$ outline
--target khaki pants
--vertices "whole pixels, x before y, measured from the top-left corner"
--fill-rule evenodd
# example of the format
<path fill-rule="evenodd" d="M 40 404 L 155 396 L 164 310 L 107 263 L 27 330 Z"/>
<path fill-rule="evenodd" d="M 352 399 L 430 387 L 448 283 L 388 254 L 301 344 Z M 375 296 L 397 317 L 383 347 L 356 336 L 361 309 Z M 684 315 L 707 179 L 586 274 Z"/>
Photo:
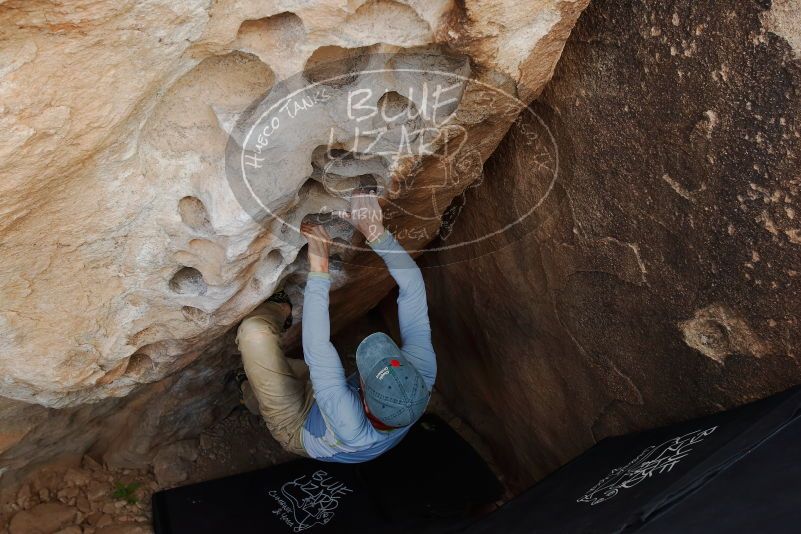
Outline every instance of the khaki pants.
<path fill-rule="evenodd" d="M 279 337 L 285 318 L 284 310 L 280 304 L 268 302 L 263 304 L 247 317 L 239 326 L 236 341 L 241 354 L 249 385 L 258 401 L 260 413 L 273 437 L 288 451 L 303 456 L 308 456 L 303 447 L 301 439 L 302 427 L 314 401 L 308 368 L 302 360 L 290 359 L 286 358 L 279 343 Z"/>

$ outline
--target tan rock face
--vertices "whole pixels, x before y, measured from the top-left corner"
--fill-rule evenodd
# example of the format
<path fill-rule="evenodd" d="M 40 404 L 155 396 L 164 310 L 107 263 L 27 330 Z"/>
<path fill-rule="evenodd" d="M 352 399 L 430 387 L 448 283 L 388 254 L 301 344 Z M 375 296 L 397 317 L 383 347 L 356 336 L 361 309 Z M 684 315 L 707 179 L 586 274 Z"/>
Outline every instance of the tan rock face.
<path fill-rule="evenodd" d="M 237 365 L 222 336 L 281 283 L 299 303 L 304 272 L 301 237 L 280 232 L 306 217 L 343 206 L 359 178 L 369 176 L 391 196 L 390 218 L 406 244 L 419 248 L 436 235 L 444 209 L 478 176 L 481 163 L 493 151 L 519 108 L 500 101 L 526 102 L 539 92 L 552 73 L 574 21 L 588 1 L 517 2 L 512 0 L 454 2 L 333 2 L 187 1 L 74 2 L 60 7 L 47 2 L 3 2 L 0 6 L 0 125 L 0 376 L 0 420 L 9 422 L 0 433 L 0 446 L 6 466 L 18 467 L 39 456 L 114 444 L 116 461 L 138 463 L 160 442 L 187 437 L 225 405 L 212 397 L 223 388 L 225 373 Z M 344 147 L 356 138 L 345 117 L 321 114 L 285 139 L 280 155 L 273 154 L 259 196 L 270 204 L 269 216 L 256 222 L 231 186 L 225 152 L 248 116 L 245 109 L 282 79 L 321 82 L 340 75 L 330 90 L 340 97 L 368 66 L 389 70 L 416 62 L 422 70 L 439 69 L 480 81 L 460 87 L 452 111 L 459 135 L 447 132 L 430 145 L 441 153 L 453 139 L 472 159 L 446 171 L 462 179 L 445 180 L 440 158 L 426 152 L 371 168 L 364 162 L 327 173 L 348 183 L 338 191 L 317 171 L 337 167 L 318 149 L 331 141 Z M 374 305 L 391 286 L 387 276 L 365 268 L 375 258 L 343 250 L 344 267 L 336 275 L 334 323 L 339 327 Z M 367 104 L 398 111 L 421 106 L 420 95 L 409 95 L 407 79 L 387 75 L 385 93 L 375 92 Z M 297 342 L 298 326 L 288 335 L 287 344 Z M 171 401 L 153 405 L 168 393 Z M 360 134 L 369 142 L 377 134 Z M 139 416 L 146 424 L 131 424 Z"/>
<path fill-rule="evenodd" d="M 799 317 L 801 249 L 796 238 L 799 230 L 800 72 L 791 44 L 762 25 L 771 16 L 759 3 L 730 2 L 593 2 L 582 15 L 567 44 L 554 77 L 533 108 L 539 118 L 523 114 L 485 166 L 484 185 L 469 190 L 450 239 L 463 241 L 509 223 L 520 221 L 507 235 L 509 247 L 440 253 L 430 262 L 447 267 L 426 270 L 441 390 L 467 421 L 491 442 L 512 483 L 523 488 L 603 438 L 702 415 L 760 398 L 801 382 Z M 520 220 L 521 206 L 538 205 L 530 217 Z M 782 7 L 794 2 L 773 2 L 781 17 L 790 16 Z"/>

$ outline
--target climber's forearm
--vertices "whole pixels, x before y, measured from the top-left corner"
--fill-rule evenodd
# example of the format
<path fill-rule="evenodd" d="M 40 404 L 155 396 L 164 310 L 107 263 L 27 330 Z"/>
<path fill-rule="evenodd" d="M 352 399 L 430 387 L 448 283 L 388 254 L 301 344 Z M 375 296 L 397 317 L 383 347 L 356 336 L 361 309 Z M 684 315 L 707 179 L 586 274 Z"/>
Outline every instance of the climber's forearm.
<path fill-rule="evenodd" d="M 313 347 L 330 341 L 329 304 L 329 292 L 331 283 L 330 274 L 321 272 L 310 272 L 308 276 L 304 294 L 302 325 L 303 346 Z"/>
<path fill-rule="evenodd" d="M 321 256 L 309 254 L 309 258 L 310 268 L 310 272 L 321 273 L 329 273 L 329 260 L 328 256 Z"/>
<path fill-rule="evenodd" d="M 431 340 L 431 332 L 427 306 L 425 285 L 421 271 L 413 259 L 389 231 L 385 231 L 376 240 L 368 242 L 375 252 L 381 256 L 399 287 L 398 304 L 398 317 L 403 350 L 407 357 L 421 373 L 429 389 L 433 386 L 436 374 L 436 360 Z"/>
<path fill-rule="evenodd" d="M 422 311 L 427 313 L 425 306 L 425 288 L 420 270 L 414 260 L 392 234 L 392 233 L 384 229 L 375 239 L 366 243 L 382 258 L 399 287 L 401 296 L 414 296 L 417 303 L 423 305 Z"/>
<path fill-rule="evenodd" d="M 311 272 L 308 277 L 304 295 L 304 300 L 302 324 L 302 342 L 305 360 L 309 368 L 312 381 L 315 390 L 322 389 L 332 386 L 343 386 L 345 381 L 344 371 L 339 356 L 330 341 L 329 292 L 331 283 L 329 274 L 320 272 Z"/>
<path fill-rule="evenodd" d="M 346 439 L 359 434 L 368 424 L 358 396 L 348 387 L 343 366 L 336 350 L 330 340 L 329 303 L 330 278 L 327 273 L 311 272 L 308 277 L 305 290 L 302 327 L 304 359 L 309 367 L 311 381 L 316 402 L 325 419 L 337 435 Z"/>
<path fill-rule="evenodd" d="M 364 234 L 367 240 L 368 244 L 377 242 L 386 232 L 385 228 L 381 222 L 369 225 L 366 233 Z"/>

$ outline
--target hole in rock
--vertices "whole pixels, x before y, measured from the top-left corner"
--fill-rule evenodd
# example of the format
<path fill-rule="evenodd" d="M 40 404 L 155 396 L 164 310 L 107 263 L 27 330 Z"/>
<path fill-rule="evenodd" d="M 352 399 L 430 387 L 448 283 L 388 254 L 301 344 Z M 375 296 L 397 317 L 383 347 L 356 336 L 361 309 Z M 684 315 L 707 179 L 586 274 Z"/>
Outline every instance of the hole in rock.
<path fill-rule="evenodd" d="M 404 96 L 393 90 L 384 94 L 378 101 L 377 107 L 378 111 L 377 115 L 373 117 L 373 125 L 374 129 L 386 128 L 387 132 L 383 139 L 391 141 L 396 144 L 414 141 L 419 136 L 419 132 L 422 125 L 422 118 L 414 103 Z M 410 150 L 411 147 L 395 146 L 399 153 L 405 149 Z"/>
<path fill-rule="evenodd" d="M 369 63 L 368 47 L 350 49 L 337 46 L 324 46 L 315 50 L 306 62 L 304 69 L 304 76 L 310 83 L 320 83 L 332 87 L 341 87 L 352 84 L 359 76 L 359 71 L 364 70 Z"/>
<path fill-rule="evenodd" d="M 295 43 L 304 38 L 306 32 L 301 18 L 292 12 L 283 12 L 266 18 L 243 21 L 237 33 L 238 44 L 245 47 L 249 50 L 258 51 L 262 49 L 276 49 L 290 51 Z"/>
<path fill-rule="evenodd" d="M 412 2 L 406 3 L 393 0 L 369 0 L 360 5 L 349 19 L 349 23 L 355 27 L 370 27 L 372 32 L 381 38 L 382 42 L 392 44 L 404 44 L 411 41 L 422 40 L 428 40 L 432 30 L 431 26 L 420 15 Z M 420 6 L 427 4 L 421 3 Z"/>
<path fill-rule="evenodd" d="M 333 162 L 351 162 L 355 159 L 355 155 L 352 151 L 340 148 L 335 148 L 324 145 L 316 147 L 312 154 L 312 165 L 316 168 L 325 169 Z"/>
<path fill-rule="evenodd" d="M 195 196 L 186 196 L 179 201 L 178 208 L 179 213 L 184 224 L 197 231 L 204 232 L 211 232 L 213 231 L 208 212 L 203 202 Z"/>
<path fill-rule="evenodd" d="M 208 57 L 179 79 L 166 91 L 147 122 L 142 134 L 143 146 L 159 148 L 145 151 L 145 169 L 150 180 L 155 182 L 170 171 L 172 165 L 181 165 L 187 154 L 209 157 L 222 157 L 230 130 L 235 125 L 238 114 L 272 86 L 275 77 L 270 68 L 255 55 L 236 51 L 228 54 Z M 216 175 L 210 169 L 200 170 L 196 179 L 200 184 L 206 180 L 216 180 Z"/>
<path fill-rule="evenodd" d="M 455 53 L 446 46 L 434 45 L 404 48 L 393 55 L 387 63 L 387 68 L 396 69 L 402 73 L 404 69 L 412 71 L 414 75 L 421 71 L 433 74 L 438 72 L 449 73 L 446 79 L 453 83 L 453 76 L 468 77 L 471 72 L 469 56 Z M 454 87 L 452 92 L 448 92 L 448 96 L 458 97 L 461 87 Z"/>
<path fill-rule="evenodd" d="M 335 221 L 335 217 L 330 213 L 308 213 L 302 220 L 302 224 L 326 225 L 330 224 Z"/>
<path fill-rule="evenodd" d="M 279 249 L 273 249 L 263 256 L 257 268 L 255 275 L 251 280 L 251 284 L 256 291 L 261 291 L 263 286 L 267 285 L 274 280 L 280 275 L 280 269 L 284 261 L 283 256 Z"/>
<path fill-rule="evenodd" d="M 283 257 L 279 249 L 272 249 L 266 256 L 263 263 L 266 269 L 273 270 L 277 268 L 281 265 L 283 261 Z"/>
<path fill-rule="evenodd" d="M 327 193 L 348 200 L 355 191 L 371 191 L 381 194 L 389 173 L 387 163 L 379 156 L 353 152 L 341 149 L 319 146 L 312 152 L 312 165 L 314 169 L 311 178 L 320 182 Z"/>
<path fill-rule="evenodd" d="M 129 358 L 128 364 L 125 374 L 133 380 L 138 380 L 155 371 L 156 367 L 155 364 L 150 356 L 144 353 L 137 352 Z"/>
<path fill-rule="evenodd" d="M 376 117 L 381 119 L 387 124 L 402 124 L 408 120 L 416 118 L 419 114 L 414 105 L 410 100 L 395 91 L 388 91 L 378 100 L 378 109 L 379 113 Z"/>
<path fill-rule="evenodd" d="M 305 211 L 320 211 L 320 209 L 326 202 L 326 198 L 332 197 L 318 180 L 311 179 L 307 179 L 298 191 L 295 203 L 295 209 L 299 208 L 303 209 L 308 207 L 315 206 L 313 209 L 305 209 Z"/>
<path fill-rule="evenodd" d="M 355 152 L 339 148 L 332 148 L 325 145 L 320 145 L 312 153 L 311 162 L 316 174 L 333 174 L 348 177 L 352 177 L 367 174 L 372 174 L 383 176 L 388 175 L 388 164 L 382 157 L 378 155 Z"/>
<path fill-rule="evenodd" d="M 313 222 L 317 224 L 325 224 L 325 222 L 317 221 L 310 221 L 305 219 L 309 214 L 318 214 L 322 217 L 333 218 L 332 212 L 336 211 L 345 210 L 349 207 L 348 201 L 327 191 L 321 182 L 313 178 L 308 178 L 298 192 L 296 200 L 290 214 L 287 214 L 286 220 L 295 222 L 299 225 L 305 220 L 305 222 Z"/>
<path fill-rule="evenodd" d="M 97 381 L 95 385 L 105 385 L 110 383 L 117 379 L 124 374 L 128 366 L 129 360 L 124 360 L 116 365 Z"/>
<path fill-rule="evenodd" d="M 181 310 L 184 317 L 188 320 L 199 325 L 204 326 L 208 326 L 211 322 L 211 315 L 204 311 L 198 308 L 190 306 L 183 306 Z"/>
<path fill-rule="evenodd" d="M 310 213 L 304 216 L 302 223 L 305 223 L 325 226 L 327 230 L 335 241 L 339 238 L 347 242 L 343 235 L 352 236 L 352 227 L 349 222 L 339 217 L 334 215 L 330 212 L 322 212 L 320 213 Z"/>
<path fill-rule="evenodd" d="M 174 292 L 180 294 L 202 295 L 206 293 L 208 287 L 201 273 L 197 269 L 190 267 L 184 267 L 174 274 L 169 283 L 170 289 Z"/>
<path fill-rule="evenodd" d="M 322 178 L 322 182 L 325 188 L 329 193 L 346 198 L 350 197 L 354 194 L 368 192 L 372 192 L 380 194 L 383 189 L 374 175 L 369 174 L 352 177 L 342 177 L 338 175 L 328 174 L 324 174 Z"/>
<path fill-rule="evenodd" d="M 376 176 L 371 174 L 357 176 L 358 182 L 358 190 L 362 192 L 370 192 L 378 194 L 382 193 L 381 192 L 382 186 Z"/>

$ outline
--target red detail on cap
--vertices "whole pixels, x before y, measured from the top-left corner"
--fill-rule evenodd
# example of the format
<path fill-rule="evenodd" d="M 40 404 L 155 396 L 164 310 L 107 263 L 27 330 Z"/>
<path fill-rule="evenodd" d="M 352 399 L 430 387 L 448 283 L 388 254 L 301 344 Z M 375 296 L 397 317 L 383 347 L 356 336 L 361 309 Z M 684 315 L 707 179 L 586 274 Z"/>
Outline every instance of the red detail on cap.
<path fill-rule="evenodd" d="M 391 360 L 390 361 L 390 365 L 394 367 L 398 367 L 401 365 L 398 359 L 393 359 Z"/>

